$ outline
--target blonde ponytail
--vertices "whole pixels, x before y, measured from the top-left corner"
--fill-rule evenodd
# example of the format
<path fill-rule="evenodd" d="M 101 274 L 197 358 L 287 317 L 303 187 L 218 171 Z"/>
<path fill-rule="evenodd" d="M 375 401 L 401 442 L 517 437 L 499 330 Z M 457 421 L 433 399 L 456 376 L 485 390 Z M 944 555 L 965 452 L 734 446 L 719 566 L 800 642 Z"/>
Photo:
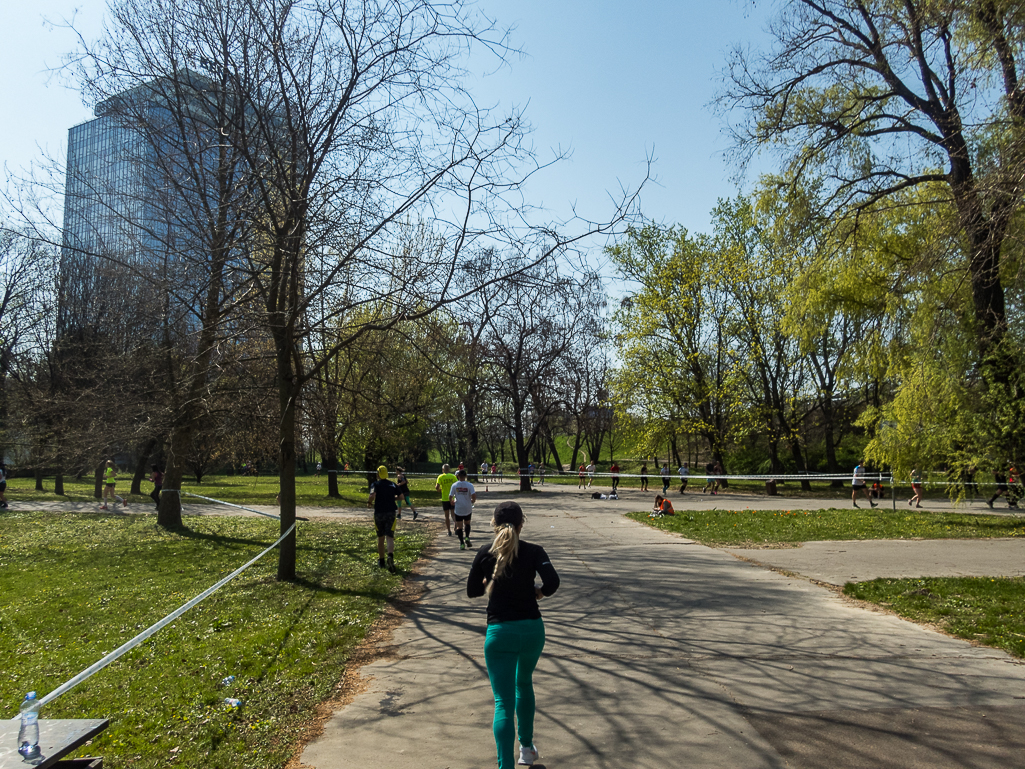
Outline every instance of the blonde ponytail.
<path fill-rule="evenodd" d="M 492 525 L 496 533 L 494 540 L 489 552 L 496 557 L 494 572 L 486 587 L 486 592 L 490 594 L 497 578 L 506 574 L 513 561 L 518 556 L 519 538 L 517 527 L 510 523 L 497 524 L 492 520 Z"/>

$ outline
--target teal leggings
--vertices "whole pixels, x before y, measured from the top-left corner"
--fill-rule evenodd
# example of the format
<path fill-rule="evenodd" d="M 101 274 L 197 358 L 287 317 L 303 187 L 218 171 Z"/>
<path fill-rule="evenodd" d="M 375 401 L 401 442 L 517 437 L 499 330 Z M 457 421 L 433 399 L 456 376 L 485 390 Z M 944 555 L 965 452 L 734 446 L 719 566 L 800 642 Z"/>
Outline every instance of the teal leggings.
<path fill-rule="evenodd" d="M 545 643 L 544 623 L 540 618 L 492 624 L 488 624 L 484 650 L 486 663 L 495 701 L 493 728 L 500 769 L 514 769 L 516 761 L 514 738 L 516 731 L 514 712 L 518 726 L 519 742 L 524 746 L 533 746 L 533 732 L 535 705 L 532 676 Z"/>

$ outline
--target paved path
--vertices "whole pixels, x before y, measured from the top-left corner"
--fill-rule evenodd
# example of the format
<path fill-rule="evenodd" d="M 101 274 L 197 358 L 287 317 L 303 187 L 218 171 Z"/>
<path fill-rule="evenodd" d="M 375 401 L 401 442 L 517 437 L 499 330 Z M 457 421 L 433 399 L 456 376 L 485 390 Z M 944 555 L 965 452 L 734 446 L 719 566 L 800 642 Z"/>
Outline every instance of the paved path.
<path fill-rule="evenodd" d="M 668 495 L 678 510 L 751 509 L 773 510 L 851 508 L 850 490 L 840 491 L 831 496 L 823 488 L 817 497 L 785 496 L 786 491 L 777 496 L 729 491 L 717 495 L 701 494 L 692 488 L 682 496 L 672 487 Z M 536 486 L 536 499 L 547 499 L 555 495 L 587 511 L 611 510 L 622 512 L 651 509 L 655 495 L 662 487 L 658 483 L 650 492 L 641 492 L 637 489 L 623 487 L 620 500 L 594 500 L 589 497 L 593 491 L 606 494 L 611 490 L 606 486 L 580 492 L 574 484 L 558 485 L 549 483 L 545 486 Z M 1014 510 L 998 502 L 996 509 L 989 509 L 982 498 L 954 503 L 947 499 L 928 500 L 922 509 L 927 512 L 950 512 L 1025 517 L 1025 508 Z M 98 502 L 24 501 L 8 490 L 11 511 L 28 510 L 82 512 L 100 512 Z M 197 501 L 184 496 L 184 514 L 206 515 L 245 514 L 233 507 Z M 366 516 L 366 509 L 362 507 L 315 506 L 298 508 L 297 513 L 304 516 Z M 482 502 L 521 497 L 512 483 L 491 484 L 489 492 L 478 492 Z M 126 509 L 114 504 L 111 511 L 138 514 L 155 512 L 152 503 L 135 496 Z M 890 500 L 881 500 L 881 510 L 908 511 L 904 498 L 900 497 L 895 508 Z M 277 513 L 277 508 L 272 505 L 246 505 L 266 513 Z M 428 505 L 427 513 L 437 512 L 437 504 L 433 512 Z M 859 503 L 863 508 L 867 504 L 863 498 Z M 418 508 L 425 507 L 418 502 Z"/>
<path fill-rule="evenodd" d="M 1025 575 L 1025 539 L 1010 539 L 843 541 L 808 542 L 794 548 L 776 549 L 751 549 L 729 548 L 728 552 L 766 566 L 788 570 L 819 581 L 839 586 L 852 582 L 881 578 L 1015 576 Z"/>
<path fill-rule="evenodd" d="M 559 593 L 542 604 L 549 640 L 535 678 L 539 709 L 536 732 L 544 766 L 572 768 L 763 767 L 1007 767 L 1025 764 L 1025 666 L 999 651 L 969 645 L 888 615 L 856 608 L 832 592 L 800 578 L 789 577 L 631 521 L 620 514 L 638 505 L 590 502 L 573 491 L 540 493 L 523 504 L 529 518 L 523 537 L 546 546 L 563 580 Z M 491 730 L 492 699 L 483 660 L 484 602 L 466 599 L 464 584 L 471 556 L 444 535 L 418 578 L 427 592 L 393 635 L 391 655 L 362 669 L 370 687 L 331 718 L 322 736 L 304 749 L 301 764 L 318 769 L 478 768 L 495 766 Z M 484 535 L 487 505 L 478 503 L 477 528 Z"/>

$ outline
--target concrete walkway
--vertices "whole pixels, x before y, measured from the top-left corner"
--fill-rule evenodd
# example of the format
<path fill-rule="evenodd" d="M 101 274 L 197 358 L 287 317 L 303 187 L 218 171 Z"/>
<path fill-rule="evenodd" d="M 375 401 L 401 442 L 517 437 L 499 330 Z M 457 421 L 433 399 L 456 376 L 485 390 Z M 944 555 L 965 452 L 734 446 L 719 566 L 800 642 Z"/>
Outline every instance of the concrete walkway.
<path fill-rule="evenodd" d="M 881 613 L 860 609 L 802 578 L 789 577 L 631 521 L 620 514 L 649 504 L 593 502 L 570 489 L 536 494 L 523 503 L 528 519 L 523 538 L 545 545 L 563 580 L 559 593 L 542 603 L 549 640 L 534 680 L 539 702 L 536 735 L 543 766 L 572 768 L 763 767 L 1008 767 L 1025 765 L 1025 667 L 1001 652 L 971 645 Z M 465 581 L 472 553 L 459 551 L 456 539 L 443 536 L 420 576 L 426 593 L 393 635 L 390 654 L 362 669 L 369 687 L 330 719 L 323 735 L 305 748 L 301 765 L 318 769 L 480 768 L 496 766 L 491 730 L 492 700 L 482 653 L 486 603 L 465 598 Z M 491 498 L 484 496 L 477 506 L 477 544 L 486 542 Z M 798 549 L 757 553 L 797 554 Z"/>
<path fill-rule="evenodd" d="M 808 578 L 838 586 L 878 578 L 1025 576 L 1025 538 L 1011 539 L 824 541 L 804 543 L 795 548 L 775 549 L 752 549 L 728 548 L 728 552 L 756 563 L 797 573 Z"/>
<path fill-rule="evenodd" d="M 779 494 L 774 496 L 727 490 L 716 495 L 700 493 L 701 483 L 692 482 L 686 494 L 678 494 L 678 485 L 671 486 L 668 495 L 678 510 L 737 510 L 752 509 L 773 510 L 851 508 L 850 488 L 831 491 L 819 485 L 815 496 L 804 496 L 795 482 L 781 488 Z M 607 493 L 611 491 L 608 479 L 598 479 L 592 489 L 580 491 L 574 483 L 537 485 L 535 497 L 541 500 L 556 495 L 588 510 L 611 509 L 621 512 L 651 508 L 655 494 L 661 490 L 661 482 L 652 481 L 649 492 L 641 492 L 638 488 L 620 487 L 621 500 L 602 501 L 589 499 L 592 492 Z M 996 515 L 1014 517 L 1025 516 L 1025 508 L 1011 510 L 1003 499 L 997 501 L 995 509 L 987 507 L 984 496 L 955 503 L 946 498 L 926 499 L 922 511 Z M 98 502 L 43 501 L 22 501 L 16 492 L 9 489 L 7 495 L 12 511 L 23 510 L 61 512 L 100 512 Z M 183 496 L 185 515 L 249 515 L 229 506 L 214 504 Z M 366 508 L 361 506 L 343 507 L 332 506 L 301 507 L 296 512 L 304 517 L 367 516 Z M 487 499 L 521 498 L 511 480 L 500 483 L 491 483 L 489 492 L 483 493 L 478 485 L 482 503 Z M 130 514 L 153 513 L 154 507 L 150 501 L 137 495 L 131 499 L 128 508 L 113 506 L 111 512 L 126 512 Z M 879 500 L 880 510 L 907 511 L 906 493 L 898 488 L 897 505 L 889 499 Z M 273 505 L 250 505 L 261 512 L 276 514 L 278 509 Z M 868 502 L 861 497 L 859 505 L 866 508 Z M 424 483 L 421 476 L 415 483 Z M 436 503 L 433 512 L 440 512 Z M 986 486 L 980 493 L 989 492 Z"/>

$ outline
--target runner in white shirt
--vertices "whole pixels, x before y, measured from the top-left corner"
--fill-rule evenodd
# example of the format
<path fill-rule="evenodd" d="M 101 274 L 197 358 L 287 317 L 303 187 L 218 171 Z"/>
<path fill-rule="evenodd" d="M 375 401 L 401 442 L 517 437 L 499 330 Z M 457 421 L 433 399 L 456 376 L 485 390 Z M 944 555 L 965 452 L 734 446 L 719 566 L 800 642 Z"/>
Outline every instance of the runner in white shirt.
<path fill-rule="evenodd" d="M 457 475 L 457 482 L 450 488 L 450 500 L 453 506 L 453 516 L 455 520 L 455 529 L 460 541 L 460 550 L 464 550 L 471 545 L 470 539 L 471 521 L 473 506 L 476 500 L 476 494 L 474 486 L 466 480 L 467 475 L 465 470 L 458 470 Z"/>
<path fill-rule="evenodd" d="M 478 482 L 482 479 L 485 483 L 485 491 L 488 491 L 488 473 L 489 467 L 487 461 L 482 461 L 480 468 L 480 473 L 478 478 Z"/>
<path fill-rule="evenodd" d="M 681 483 L 680 489 L 680 493 L 683 494 L 688 484 L 690 471 L 688 462 L 684 462 L 679 468 L 678 470 Z"/>
<path fill-rule="evenodd" d="M 857 499 L 859 492 L 864 494 L 869 501 L 871 507 L 875 507 L 876 503 L 872 499 L 865 481 L 865 468 L 861 462 L 854 468 L 852 480 L 852 499 L 853 507 L 858 508 Z"/>
<path fill-rule="evenodd" d="M 588 479 L 587 488 L 591 487 L 593 482 L 595 470 L 595 466 L 593 462 L 589 463 L 586 469 L 588 475 Z"/>

